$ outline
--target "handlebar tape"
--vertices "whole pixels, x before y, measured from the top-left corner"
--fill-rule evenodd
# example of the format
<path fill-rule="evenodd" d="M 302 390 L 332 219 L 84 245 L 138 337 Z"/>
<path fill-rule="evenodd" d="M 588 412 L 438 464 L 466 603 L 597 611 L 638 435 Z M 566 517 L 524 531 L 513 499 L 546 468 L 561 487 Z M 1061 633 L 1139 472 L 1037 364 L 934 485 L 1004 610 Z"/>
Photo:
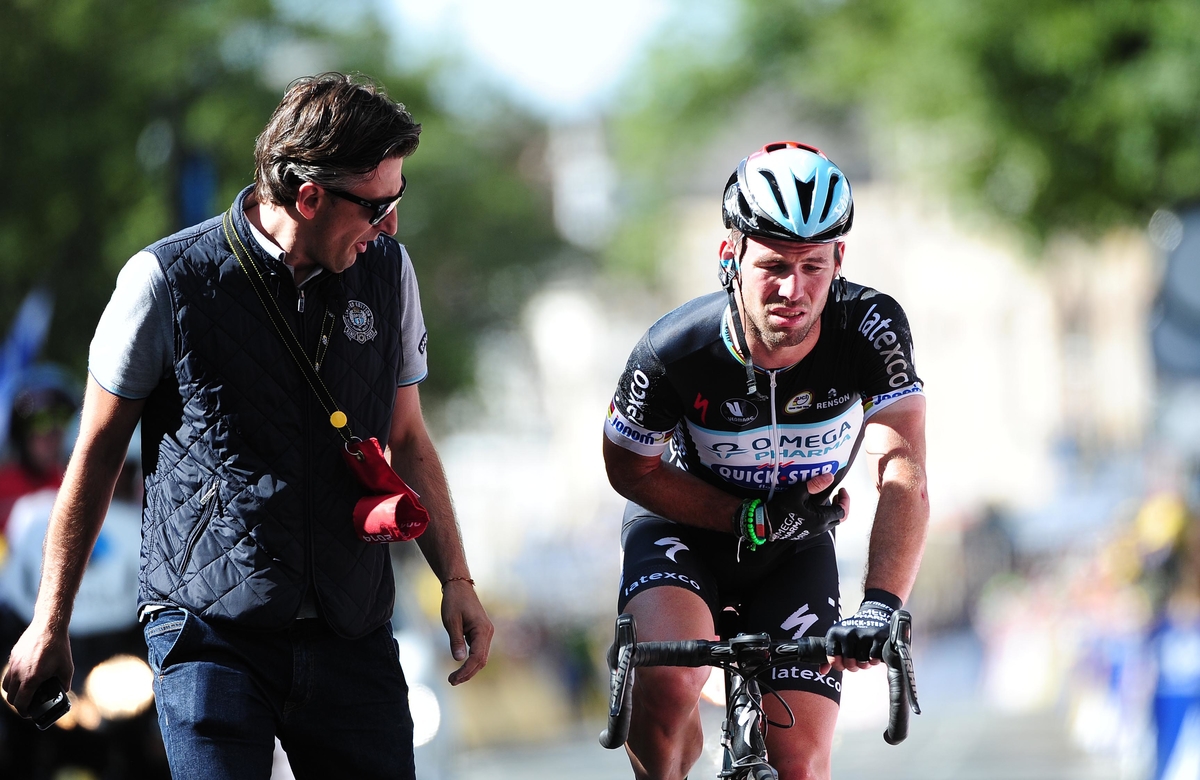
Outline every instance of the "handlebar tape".
<path fill-rule="evenodd" d="M 687 640 L 683 641 L 651 642 L 638 643 L 634 655 L 634 666 L 662 666 L 699 667 L 708 665 L 712 658 L 711 649 L 714 643 L 707 640 Z"/>

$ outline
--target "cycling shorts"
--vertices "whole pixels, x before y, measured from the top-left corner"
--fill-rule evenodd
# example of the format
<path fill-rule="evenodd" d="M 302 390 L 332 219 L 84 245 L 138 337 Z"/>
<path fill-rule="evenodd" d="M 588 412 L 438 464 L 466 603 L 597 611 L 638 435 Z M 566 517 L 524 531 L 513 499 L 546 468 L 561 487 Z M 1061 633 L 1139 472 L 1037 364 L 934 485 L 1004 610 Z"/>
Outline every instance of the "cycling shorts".
<path fill-rule="evenodd" d="M 629 527 L 625 541 L 618 612 L 623 612 L 634 595 L 654 587 L 678 587 L 698 594 L 708 606 L 716 626 L 725 606 L 736 605 L 741 616 L 741 632 L 768 633 L 774 641 L 790 641 L 805 636 L 823 636 L 839 618 L 839 584 L 834 544 L 831 533 L 802 545 L 791 542 L 769 543 L 752 552 L 742 548 L 739 562 L 736 541 L 732 535 L 674 523 L 642 509 Z M 833 669 L 826 675 L 819 674 L 817 665 L 799 664 L 777 668 L 761 681 L 778 690 L 809 691 L 840 703 L 842 672 Z"/>

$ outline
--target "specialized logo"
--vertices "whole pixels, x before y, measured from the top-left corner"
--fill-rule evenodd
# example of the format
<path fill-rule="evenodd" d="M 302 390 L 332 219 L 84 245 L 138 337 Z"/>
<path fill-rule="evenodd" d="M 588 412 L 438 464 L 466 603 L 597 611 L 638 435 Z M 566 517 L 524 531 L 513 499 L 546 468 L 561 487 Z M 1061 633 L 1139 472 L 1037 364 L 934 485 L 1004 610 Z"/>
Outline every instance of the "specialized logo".
<path fill-rule="evenodd" d="M 345 325 L 345 335 L 350 339 L 360 344 L 364 343 L 375 338 L 377 334 L 374 324 L 374 315 L 367 305 L 357 300 L 349 300 L 343 317 Z"/>
<path fill-rule="evenodd" d="M 702 394 L 698 393 L 695 401 L 693 407 L 701 412 L 701 424 L 708 424 L 706 419 L 709 405 L 709 401 L 702 396 Z"/>
<path fill-rule="evenodd" d="M 741 738 L 744 745 L 752 745 L 753 730 L 757 727 L 759 715 L 757 711 L 752 707 L 744 707 L 739 712 L 738 718 L 739 718 L 738 724 L 741 730 Z"/>
<path fill-rule="evenodd" d="M 879 352 L 883 358 L 891 387 L 901 387 L 911 381 L 908 371 L 911 367 L 905 358 L 903 344 L 894 330 L 888 329 L 892 322 L 891 318 L 883 318 L 875 310 L 877 305 L 873 303 L 857 329 L 871 342 L 875 350 Z"/>
<path fill-rule="evenodd" d="M 802 606 L 781 624 L 781 628 L 786 631 L 797 629 L 792 638 L 797 640 L 803 637 L 811 626 L 819 620 L 818 615 L 808 612 L 809 606 L 807 603 Z"/>
<path fill-rule="evenodd" d="M 721 406 L 722 416 L 731 423 L 738 425 L 744 425 L 755 420 L 759 413 L 757 406 L 748 400 L 735 398 L 725 401 Z"/>
<path fill-rule="evenodd" d="M 682 543 L 678 537 L 666 537 L 656 541 L 654 545 L 659 546 L 670 547 L 665 552 L 666 556 L 674 562 L 678 562 L 675 556 L 678 552 L 691 549 Z"/>
<path fill-rule="evenodd" d="M 799 393 L 789 400 L 784 409 L 785 413 L 792 414 L 797 414 L 811 407 L 813 400 L 813 394 L 807 390 Z"/>

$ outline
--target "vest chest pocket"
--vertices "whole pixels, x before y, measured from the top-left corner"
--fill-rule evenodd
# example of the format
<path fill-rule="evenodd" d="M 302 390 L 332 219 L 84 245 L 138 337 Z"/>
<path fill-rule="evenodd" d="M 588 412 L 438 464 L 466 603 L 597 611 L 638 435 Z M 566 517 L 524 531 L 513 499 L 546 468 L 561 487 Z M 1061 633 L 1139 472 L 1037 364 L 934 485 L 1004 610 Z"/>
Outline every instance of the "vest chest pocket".
<path fill-rule="evenodd" d="M 192 557 L 196 545 L 220 507 L 220 496 L 221 482 L 219 478 L 214 478 L 201 496 L 200 503 L 201 508 L 199 517 L 188 538 L 180 564 L 178 568 L 180 572 L 186 571 Z"/>

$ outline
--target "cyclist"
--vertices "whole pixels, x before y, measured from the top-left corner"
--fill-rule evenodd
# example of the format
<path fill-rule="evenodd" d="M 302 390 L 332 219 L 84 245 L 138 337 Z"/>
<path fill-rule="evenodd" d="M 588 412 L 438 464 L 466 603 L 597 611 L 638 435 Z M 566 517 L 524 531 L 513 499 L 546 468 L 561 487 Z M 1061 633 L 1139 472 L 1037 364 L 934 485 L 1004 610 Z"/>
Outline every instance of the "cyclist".
<path fill-rule="evenodd" d="M 885 294 L 846 281 L 840 273 L 854 210 L 850 186 L 843 173 L 820 150 L 797 142 L 772 143 L 741 161 L 724 190 L 723 215 L 729 234 L 719 247 L 723 291 L 694 299 L 656 321 L 632 352 L 606 419 L 604 453 L 610 483 L 629 501 L 623 526 L 623 569 L 617 608 L 635 615 L 639 641 L 713 638 L 716 618 L 725 605 L 738 602 L 747 630 L 768 633 L 777 641 L 824 634 L 830 660 L 820 667 L 778 668 L 767 681 L 795 715 L 795 727 L 767 732 L 768 755 L 782 778 L 827 778 L 843 672 L 878 664 L 891 614 L 910 593 L 923 549 L 928 515 L 924 461 L 925 399 L 913 363 L 909 324 L 899 304 Z M 640 668 L 635 679 L 630 736 L 626 745 L 636 777 L 674 780 L 685 776 L 702 751 L 702 735 L 697 703 L 709 669 Z M 869 545 L 864 599 L 856 615 L 841 618 L 833 530 L 849 509 L 849 495 L 839 484 L 861 449 L 880 494 Z M 782 703 L 769 695 L 765 700 L 771 721 L 790 722 Z"/>

